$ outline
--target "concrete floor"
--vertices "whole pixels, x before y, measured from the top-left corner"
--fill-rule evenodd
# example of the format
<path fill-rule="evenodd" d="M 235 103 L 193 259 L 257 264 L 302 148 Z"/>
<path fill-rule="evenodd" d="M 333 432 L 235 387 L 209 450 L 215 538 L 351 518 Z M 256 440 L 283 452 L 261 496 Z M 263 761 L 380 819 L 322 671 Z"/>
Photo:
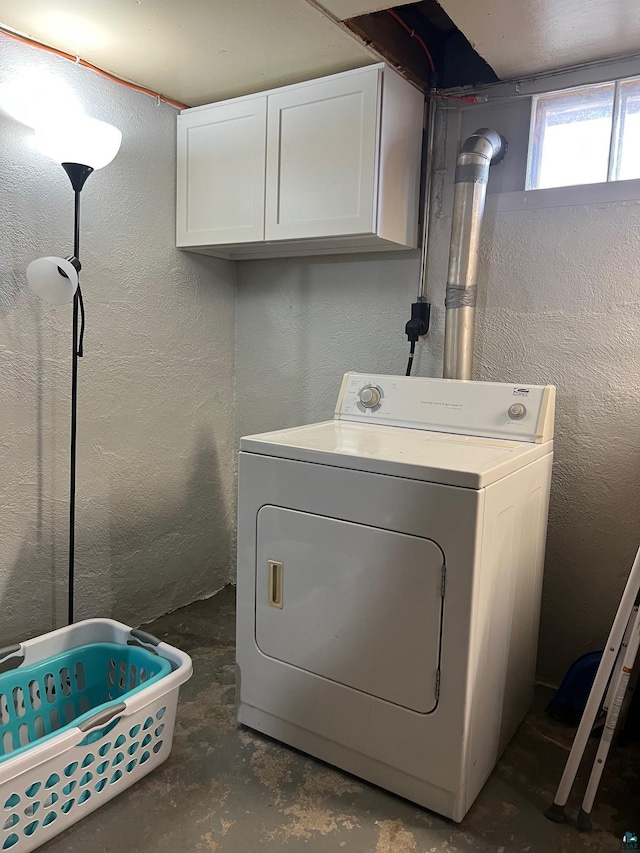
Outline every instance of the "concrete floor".
<path fill-rule="evenodd" d="M 547 821 L 541 813 L 552 797 L 571 743 L 572 731 L 546 720 L 540 710 L 548 696 L 541 694 L 536 708 L 525 721 L 462 825 L 457 825 L 270 740 L 236 726 L 234 698 L 234 590 L 229 587 L 210 600 L 193 604 L 146 626 L 153 633 L 193 655 L 194 678 L 182 688 L 173 753 L 163 766 L 43 848 L 48 853 L 266 853 L 276 850 L 291 853 L 354 851 L 361 853 L 476 853 L 480 851 L 532 853 L 571 853 L 620 850 L 622 834 L 627 830 L 640 831 L 640 745 L 616 749 L 607 767 L 594 813 L 594 832 L 582 835 L 571 825 L 557 826 Z M 571 799 L 570 814 L 574 815 L 579 801 Z M 584 772 L 576 789 L 584 790 Z"/>

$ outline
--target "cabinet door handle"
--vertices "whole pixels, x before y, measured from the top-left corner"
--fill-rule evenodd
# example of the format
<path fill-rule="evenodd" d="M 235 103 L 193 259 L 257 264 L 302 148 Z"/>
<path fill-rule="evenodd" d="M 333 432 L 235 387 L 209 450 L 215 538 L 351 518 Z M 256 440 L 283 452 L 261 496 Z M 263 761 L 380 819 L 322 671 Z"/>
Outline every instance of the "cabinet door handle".
<path fill-rule="evenodd" d="M 268 605 L 281 609 L 283 606 L 283 562 L 268 560 Z"/>

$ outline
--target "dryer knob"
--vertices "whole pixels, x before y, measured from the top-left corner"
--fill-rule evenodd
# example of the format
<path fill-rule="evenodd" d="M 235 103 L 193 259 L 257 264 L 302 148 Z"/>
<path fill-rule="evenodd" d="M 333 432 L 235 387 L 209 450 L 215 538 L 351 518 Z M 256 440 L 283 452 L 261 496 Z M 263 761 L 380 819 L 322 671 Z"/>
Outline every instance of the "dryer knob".
<path fill-rule="evenodd" d="M 519 403 L 515 403 L 509 407 L 508 413 L 509 417 L 514 420 L 520 420 L 524 418 L 527 412 L 526 408 L 523 404 Z"/>
<path fill-rule="evenodd" d="M 380 401 L 381 396 L 378 388 L 372 386 L 368 386 L 361 389 L 359 393 L 359 399 L 362 405 L 366 408 L 374 408 Z"/>

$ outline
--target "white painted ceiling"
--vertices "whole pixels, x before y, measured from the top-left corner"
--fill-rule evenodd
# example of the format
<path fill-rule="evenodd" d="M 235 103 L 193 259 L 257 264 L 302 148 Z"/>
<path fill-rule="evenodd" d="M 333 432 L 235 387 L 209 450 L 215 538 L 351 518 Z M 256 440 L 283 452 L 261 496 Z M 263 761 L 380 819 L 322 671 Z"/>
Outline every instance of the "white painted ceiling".
<path fill-rule="evenodd" d="M 364 65 L 377 60 L 376 56 L 320 9 L 304 0 L 125 0 L 0 0 L 0 22 L 36 40 L 81 57 L 102 69 L 189 105 L 195 105 L 303 80 Z"/>
<path fill-rule="evenodd" d="M 502 79 L 522 77 L 533 73 L 563 68 L 578 64 L 640 52 L 640 2 L 636 0 L 439 0 L 440 4 L 477 51 Z"/>
<path fill-rule="evenodd" d="M 368 64 L 379 57 L 340 25 L 340 20 L 392 6 L 403 5 L 409 0 L 289 0 L 56 0 L 0 0 L 0 23 L 41 42 L 80 57 L 111 73 L 193 106 Z M 640 1 L 633 0 L 439 0 L 444 9 L 500 78 L 511 78 L 640 51 Z"/>
<path fill-rule="evenodd" d="M 350 0 L 320 0 L 322 6 L 340 20 L 344 20 L 364 14 L 378 11 L 407 4 L 416 0 L 391 0 L 391 2 L 384 2 L 384 0 Z"/>

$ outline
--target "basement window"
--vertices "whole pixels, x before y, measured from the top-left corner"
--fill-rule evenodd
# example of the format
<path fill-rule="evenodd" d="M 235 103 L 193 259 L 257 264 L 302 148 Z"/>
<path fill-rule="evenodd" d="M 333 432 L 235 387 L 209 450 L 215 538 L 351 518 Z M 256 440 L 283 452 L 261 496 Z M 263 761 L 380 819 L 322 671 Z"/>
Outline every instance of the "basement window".
<path fill-rule="evenodd" d="M 640 77 L 541 95 L 533 97 L 526 184 L 527 190 L 601 183 L 636 179 L 640 176 Z"/>

